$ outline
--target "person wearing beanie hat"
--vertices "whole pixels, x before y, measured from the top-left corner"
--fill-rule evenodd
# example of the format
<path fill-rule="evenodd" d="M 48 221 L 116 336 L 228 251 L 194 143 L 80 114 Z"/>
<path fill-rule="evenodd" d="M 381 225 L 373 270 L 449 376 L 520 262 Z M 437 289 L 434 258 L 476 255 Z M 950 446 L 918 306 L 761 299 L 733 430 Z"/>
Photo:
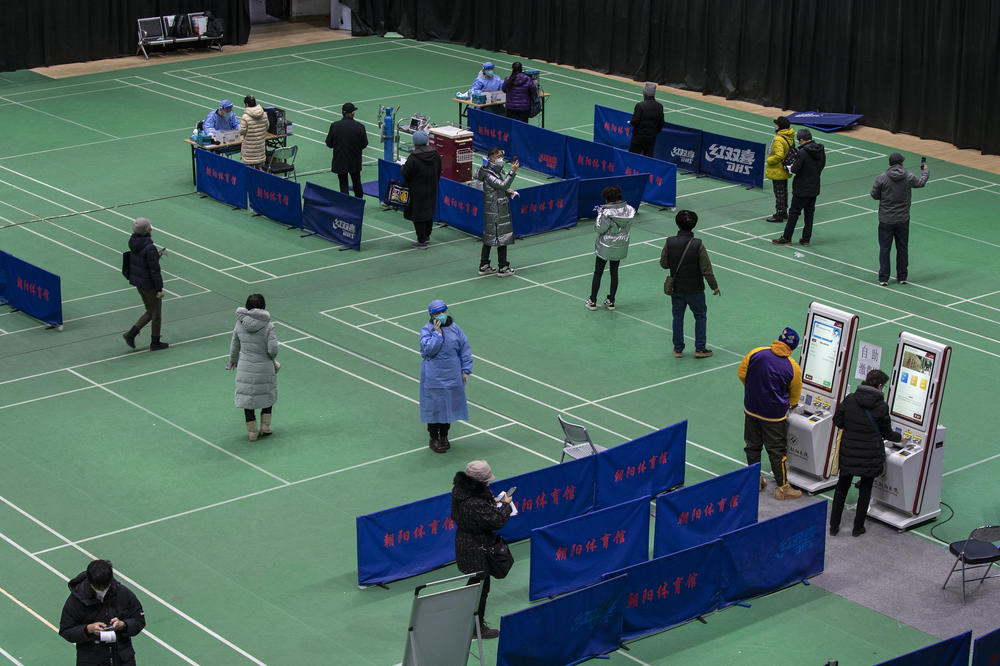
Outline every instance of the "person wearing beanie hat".
<path fill-rule="evenodd" d="M 409 189 L 409 200 L 403 211 L 404 218 L 411 221 L 414 228 L 416 240 L 411 246 L 418 249 L 427 249 L 432 230 L 438 187 L 442 170 L 442 159 L 438 152 L 428 144 L 429 138 L 426 132 L 419 130 L 412 135 L 414 148 L 407 158 L 401 169 L 401 174 L 404 186 Z"/>
<path fill-rule="evenodd" d="M 203 129 L 207 132 L 212 133 L 222 131 L 238 130 L 240 127 L 240 120 L 233 111 L 233 105 L 230 100 L 226 99 L 220 101 L 219 105 L 216 110 L 211 111 L 207 116 L 203 122 Z"/>
<path fill-rule="evenodd" d="M 325 142 L 333 151 L 331 171 L 338 175 L 339 189 L 341 193 L 348 194 L 348 175 L 350 175 L 355 198 L 363 198 L 361 176 L 363 151 L 368 145 L 367 131 L 361 123 L 353 118 L 357 108 L 353 103 L 347 102 L 342 105 L 342 119 L 331 124 Z"/>
<path fill-rule="evenodd" d="M 122 335 L 127 345 L 134 349 L 136 336 L 147 323 L 151 323 L 151 343 L 149 347 L 151 351 L 166 349 L 169 345 L 161 340 L 161 307 L 163 295 L 163 281 L 159 261 L 165 250 L 158 250 L 151 239 L 152 226 L 148 218 L 140 217 L 134 220 L 132 226 L 133 232 L 129 240 L 128 279 L 130 284 L 136 287 L 145 308 L 144 312 L 130 329 Z"/>
<path fill-rule="evenodd" d="M 490 571 L 485 549 L 495 544 L 500 537 L 494 533 L 504 526 L 513 512 L 512 498 L 503 492 L 499 498 L 495 497 L 487 484 L 496 480 L 487 460 L 475 460 L 468 463 L 464 471 L 459 471 L 454 475 L 451 499 L 451 517 L 455 524 L 455 547 L 456 565 L 461 573 L 472 574 Z M 491 577 L 487 574 L 483 577 L 475 576 L 469 579 L 469 585 L 482 581 L 481 593 L 478 608 L 479 628 L 482 638 L 491 639 L 499 637 L 499 631 L 488 626 L 484 620 L 485 609 L 490 588 Z"/>
<path fill-rule="evenodd" d="M 786 220 L 788 204 L 787 195 L 787 182 L 791 175 L 784 165 L 785 160 L 794 147 L 795 139 L 795 131 L 791 129 L 789 119 L 784 116 L 779 116 L 774 120 L 775 128 L 775 136 L 772 140 L 768 155 L 765 160 L 765 177 L 772 182 L 775 199 L 775 210 L 774 214 L 765 219 L 769 222 L 782 222 Z"/>
<path fill-rule="evenodd" d="M 742 360 L 737 374 L 744 387 L 744 452 L 749 466 L 760 462 L 762 450 L 766 449 L 776 485 L 774 497 L 779 500 L 796 499 L 802 494 L 788 483 L 787 466 L 788 410 L 798 404 L 802 388 L 801 368 L 791 355 L 799 342 L 799 335 L 794 329 L 786 327 L 770 346 L 752 349 Z M 760 490 L 766 489 L 766 478 L 762 475 L 760 481 Z"/>
<path fill-rule="evenodd" d="M 468 410 L 465 387 L 472 372 L 473 360 L 469 343 L 465 334 L 448 313 L 448 308 L 443 300 L 435 299 L 428 306 L 429 321 L 423 327 L 419 335 L 419 346 L 422 359 L 420 374 L 419 397 L 419 410 L 421 422 L 426 424 L 429 435 L 429 446 L 435 453 L 444 453 L 450 449 L 448 434 L 452 421 L 468 420 Z"/>
<path fill-rule="evenodd" d="M 643 88 L 643 100 L 635 105 L 633 115 L 629 122 L 631 129 L 631 135 L 629 151 L 652 157 L 654 152 L 656 137 L 665 124 L 662 104 L 655 100 L 656 83 L 652 82 L 646 82 Z"/>
<path fill-rule="evenodd" d="M 786 223 L 782 235 L 771 242 L 777 245 L 790 245 L 800 212 L 804 215 L 804 226 L 799 243 L 804 246 L 810 246 L 816 200 L 820 192 L 820 175 L 826 163 L 825 149 L 823 145 L 813 141 L 811 131 L 803 127 L 795 134 L 800 146 L 794 154 L 794 160 L 788 168 L 789 172 L 794 175 L 792 182 L 792 198 Z"/>
<path fill-rule="evenodd" d="M 878 212 L 878 230 L 879 258 L 878 281 L 881 286 L 887 286 L 890 273 L 890 254 L 894 243 L 896 248 L 896 277 L 900 284 L 906 284 L 908 276 L 908 245 L 911 199 L 911 189 L 924 187 L 930 175 L 925 160 L 921 161 L 921 171 L 919 176 L 910 173 L 903 166 L 904 159 L 902 154 L 895 152 L 889 156 L 889 169 L 877 177 L 871 191 L 871 197 L 879 201 Z"/>

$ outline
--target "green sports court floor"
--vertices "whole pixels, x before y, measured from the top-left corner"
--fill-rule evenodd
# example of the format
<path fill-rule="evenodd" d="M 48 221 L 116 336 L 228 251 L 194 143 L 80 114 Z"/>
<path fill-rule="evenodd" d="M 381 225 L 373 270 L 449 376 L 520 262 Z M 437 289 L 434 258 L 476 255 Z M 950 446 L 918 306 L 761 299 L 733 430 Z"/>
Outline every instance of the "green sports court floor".
<path fill-rule="evenodd" d="M 0 75 L 0 107 L 6 130 L 0 153 L 0 248 L 62 275 L 65 327 L 60 333 L 5 307 L 0 310 L 0 589 L 0 654 L 13 664 L 70 664 L 73 648 L 52 631 L 67 593 L 65 582 L 95 557 L 108 558 L 144 603 L 149 626 L 135 644 L 142 664 L 346 664 L 390 666 L 401 660 L 413 586 L 458 574 L 453 566 L 379 589 L 358 589 L 353 517 L 449 490 L 453 474 L 470 459 L 487 458 L 500 478 L 550 465 L 560 457 L 557 412 L 586 423 L 598 444 L 613 445 L 689 418 L 688 484 L 732 470 L 742 461 L 742 391 L 735 368 L 749 348 L 769 344 L 784 325 L 800 328 L 813 299 L 859 314 L 862 339 L 891 354 L 900 329 L 949 343 L 954 351 L 941 422 L 948 427 L 943 497 L 957 513 L 936 535 L 949 541 L 997 518 L 996 387 L 1000 373 L 999 176 L 933 161 L 929 185 L 914 194 L 910 285 L 876 285 L 876 215 L 868 191 L 892 150 L 839 134 L 817 136 L 829 152 L 811 248 L 773 246 L 772 193 L 680 174 L 677 204 L 695 210 L 723 295 L 709 298 L 709 359 L 673 359 L 658 251 L 674 227 L 672 213 L 642 206 L 622 270 L 616 312 L 585 310 L 593 262 L 593 233 L 588 223 L 520 241 L 511 249 L 515 278 L 477 277 L 478 240 L 450 228 L 435 228 L 430 251 L 413 250 L 410 223 L 368 199 L 362 251 L 349 252 L 193 193 L 187 136 L 219 99 L 254 93 L 261 102 L 285 108 L 295 125 L 300 180 L 336 188 L 323 138 L 343 103 L 352 100 L 370 131 L 364 180 L 376 179 L 378 105 L 401 106 L 403 117 L 422 111 L 437 125 L 455 121 L 454 92 L 467 89 L 483 59 L 507 68 L 511 57 L 444 44 L 364 38 L 54 80 L 26 72 Z M 871 664 L 928 644 L 936 638 L 814 586 L 798 586 L 638 642 L 609 658 L 612 664 L 819 664 L 834 656 L 843 664 Z M 448 455 L 430 453 L 416 406 L 419 359 L 416 336 L 433 298 L 443 298 L 470 339 L 475 358 L 469 422 L 456 424 Z M 283 347 L 273 437 L 250 444 L 233 400 L 233 375 L 224 371 L 235 309 L 252 292 L 264 293 Z M 117 270 L 134 216 L 152 220 L 154 241 L 165 248 L 164 353 L 130 352 L 120 337 L 140 313 L 137 295 Z M 639 87 L 538 62 L 549 98 L 546 127 L 588 139 L 595 103 L 631 111 Z M 773 134 L 772 120 L 660 92 L 669 121 L 764 142 Z M 509 578 L 494 585 L 487 620 L 527 607 L 528 543 L 512 548 L 520 561 Z M 898 539 L 931 539 L 927 525 Z M 522 171 L 520 187 L 545 179 Z"/>

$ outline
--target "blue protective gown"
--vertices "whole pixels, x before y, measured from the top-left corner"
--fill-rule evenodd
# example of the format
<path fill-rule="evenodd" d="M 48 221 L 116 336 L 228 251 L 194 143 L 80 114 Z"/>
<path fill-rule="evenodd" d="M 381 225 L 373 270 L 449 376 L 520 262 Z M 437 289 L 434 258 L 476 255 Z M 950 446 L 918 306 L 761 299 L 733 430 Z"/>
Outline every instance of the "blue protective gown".
<path fill-rule="evenodd" d="M 237 130 L 240 128 L 240 120 L 238 116 L 230 110 L 224 117 L 220 117 L 215 110 L 210 112 L 204 121 L 203 126 L 205 132 Z"/>
<path fill-rule="evenodd" d="M 420 381 L 420 417 L 422 423 L 450 423 L 460 420 L 468 420 L 468 409 L 462 372 L 471 374 L 473 362 L 470 346 L 464 332 L 453 322 L 441 328 L 440 336 L 429 321 L 420 331 L 420 350 L 422 358 Z"/>
<path fill-rule="evenodd" d="M 470 93 L 477 93 L 495 91 L 500 90 L 503 83 L 503 79 L 495 74 L 491 77 L 487 77 L 480 71 L 473 83 Z"/>

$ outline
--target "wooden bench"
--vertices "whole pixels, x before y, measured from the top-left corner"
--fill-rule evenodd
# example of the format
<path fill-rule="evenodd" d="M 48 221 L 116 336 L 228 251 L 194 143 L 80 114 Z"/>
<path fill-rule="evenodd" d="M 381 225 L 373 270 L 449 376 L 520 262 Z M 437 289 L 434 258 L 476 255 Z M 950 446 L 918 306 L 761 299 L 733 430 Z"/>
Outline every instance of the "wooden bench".
<path fill-rule="evenodd" d="M 147 47 L 161 46 L 165 47 L 172 46 L 194 45 L 202 43 L 217 47 L 221 53 L 223 49 L 222 42 L 223 34 L 213 36 L 194 34 L 188 37 L 176 37 L 169 34 L 174 16 L 165 17 L 161 16 L 137 19 L 138 32 L 137 30 L 138 44 L 136 55 L 142 53 L 148 62 L 149 57 Z M 195 23 L 195 19 L 206 16 L 205 12 L 195 12 L 186 14 L 193 29 Z"/>

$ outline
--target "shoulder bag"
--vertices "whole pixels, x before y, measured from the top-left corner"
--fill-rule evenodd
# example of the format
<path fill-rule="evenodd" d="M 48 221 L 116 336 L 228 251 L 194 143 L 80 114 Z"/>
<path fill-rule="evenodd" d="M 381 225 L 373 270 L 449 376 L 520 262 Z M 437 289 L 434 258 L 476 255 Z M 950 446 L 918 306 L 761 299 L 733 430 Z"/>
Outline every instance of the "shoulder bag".
<path fill-rule="evenodd" d="M 515 562 L 507 544 L 501 537 L 497 536 L 495 542 L 489 546 L 482 546 L 487 562 L 487 571 L 492 578 L 502 579 L 506 577 Z"/>
<path fill-rule="evenodd" d="M 671 269 L 671 274 L 665 280 L 663 288 L 665 295 L 672 295 L 674 292 L 675 279 L 673 275 L 674 269 Z M 692 238 L 686 245 L 678 262 L 676 270 L 678 270 L 682 264 L 686 254 L 694 238 Z"/>
<path fill-rule="evenodd" d="M 130 279 L 131 251 L 126 251 L 122 253 L 122 262 L 121 271 L 123 275 L 127 280 Z"/>

